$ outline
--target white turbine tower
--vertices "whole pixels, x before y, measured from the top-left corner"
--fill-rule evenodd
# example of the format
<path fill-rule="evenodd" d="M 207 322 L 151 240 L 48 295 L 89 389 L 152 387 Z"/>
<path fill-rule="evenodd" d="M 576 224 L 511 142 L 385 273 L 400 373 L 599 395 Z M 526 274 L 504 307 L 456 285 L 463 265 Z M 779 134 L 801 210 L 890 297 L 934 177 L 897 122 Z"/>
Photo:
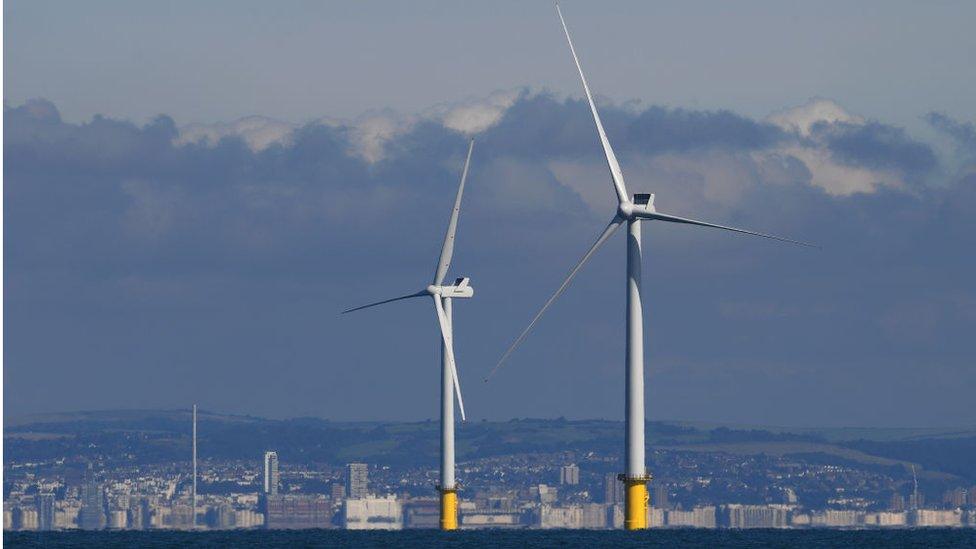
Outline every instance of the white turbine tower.
<path fill-rule="evenodd" d="M 441 508 L 440 525 L 443 530 L 453 530 L 457 528 L 457 487 L 455 479 L 454 446 L 454 395 L 456 395 L 462 421 L 466 419 L 460 389 L 453 348 L 453 329 L 452 300 L 456 298 L 472 298 L 474 291 L 467 277 L 458 278 L 450 285 L 442 285 L 451 263 L 461 202 L 474 143 L 472 138 L 469 146 L 456 197 L 432 284 L 418 292 L 346 310 L 343 314 L 395 301 L 427 296 L 432 296 L 441 334 L 442 344 L 441 385 L 441 459 L 440 480 Z"/>
<path fill-rule="evenodd" d="M 626 472 L 618 476 L 626 485 L 626 498 L 625 529 L 643 529 L 648 525 L 646 516 L 648 496 L 646 484 L 651 478 L 645 467 L 643 324 L 641 293 L 641 220 L 655 220 L 711 227 L 809 246 L 809 244 L 765 234 L 661 213 L 654 209 L 654 194 L 634 194 L 632 200 L 627 191 L 619 164 L 605 132 L 563 17 L 557 3 L 556 9 L 572 53 L 606 158 L 613 187 L 618 200 L 617 211 L 596 241 L 573 268 L 567 277 L 505 353 L 488 377 L 494 374 L 523 340 L 545 312 L 567 287 L 578 272 L 600 246 L 625 223 L 628 229 L 627 252 L 626 372 Z"/>

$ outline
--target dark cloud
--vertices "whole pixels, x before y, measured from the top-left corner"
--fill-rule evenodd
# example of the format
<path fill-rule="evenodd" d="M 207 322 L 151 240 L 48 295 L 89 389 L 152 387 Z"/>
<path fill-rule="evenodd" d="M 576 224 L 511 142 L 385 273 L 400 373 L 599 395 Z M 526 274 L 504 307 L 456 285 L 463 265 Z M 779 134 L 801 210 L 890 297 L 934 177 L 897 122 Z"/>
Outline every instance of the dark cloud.
<path fill-rule="evenodd" d="M 714 149 L 736 151 L 764 149 L 788 137 L 778 127 L 746 118 L 727 111 L 694 111 L 653 106 L 640 112 L 607 104 L 601 107 L 601 117 L 616 149 L 651 155 L 659 153 Z M 592 147 L 596 136 L 587 103 L 582 99 L 558 99 L 549 93 L 529 94 L 526 90 L 497 125 L 488 132 L 487 139 L 504 137 L 504 141 L 492 142 L 493 149 L 516 155 L 544 155 L 549 157 L 576 158 L 599 155 L 601 149 Z"/>
<path fill-rule="evenodd" d="M 823 139 L 835 159 L 850 166 L 860 166 L 877 169 L 895 169 L 907 175 L 925 175 L 936 167 L 936 159 L 932 148 L 927 144 L 914 140 L 908 136 L 904 129 L 873 121 L 863 124 L 857 124 L 840 122 L 832 123 L 816 123 L 810 131 L 816 138 Z"/>
<path fill-rule="evenodd" d="M 84 408 L 183 406 L 195 400 L 213 409 L 271 415 L 315 415 L 339 418 L 436 417 L 438 341 L 428 303 L 410 303 L 339 319 L 339 309 L 415 290 L 429 283 L 466 147 L 466 137 L 433 121 L 418 122 L 386 142 L 384 158 L 371 164 L 357 154 L 353 128 L 309 124 L 278 144 L 256 151 L 230 136 L 213 145 L 174 145 L 178 127 L 164 115 L 142 126 L 102 117 L 83 124 L 64 124 L 52 104 L 38 101 L 5 110 L 5 413 Z M 841 425 L 973 423 L 970 389 L 976 382 L 969 337 L 976 325 L 976 261 L 964 251 L 975 247 L 976 182 L 963 177 L 911 193 L 883 187 L 867 192 L 834 196 L 811 184 L 811 167 L 787 152 L 791 147 L 820 146 L 732 113 L 651 108 L 640 112 L 608 107 L 604 117 L 626 173 L 682 214 L 816 241 L 822 253 L 703 229 L 649 223 L 645 232 L 649 413 L 656 418 Z M 471 416 L 618 417 L 622 392 L 623 243 L 616 237 L 595 258 L 492 385 L 477 382 L 596 235 L 612 211 L 596 210 L 548 165 L 554 159 L 570 160 L 606 177 L 586 104 L 526 93 L 478 141 L 462 214 L 453 273 L 472 275 L 478 298 L 456 305 L 459 364 Z M 872 123 L 817 128 L 830 154 L 857 168 L 898 170 L 915 177 L 938 171 L 930 149 L 898 128 Z M 603 178 L 591 183 L 610 193 Z"/>
<path fill-rule="evenodd" d="M 965 148 L 972 153 L 976 153 L 976 126 L 972 123 L 957 121 L 942 113 L 932 112 L 926 115 L 926 120 L 931 126 L 955 140 L 959 145 Z"/>

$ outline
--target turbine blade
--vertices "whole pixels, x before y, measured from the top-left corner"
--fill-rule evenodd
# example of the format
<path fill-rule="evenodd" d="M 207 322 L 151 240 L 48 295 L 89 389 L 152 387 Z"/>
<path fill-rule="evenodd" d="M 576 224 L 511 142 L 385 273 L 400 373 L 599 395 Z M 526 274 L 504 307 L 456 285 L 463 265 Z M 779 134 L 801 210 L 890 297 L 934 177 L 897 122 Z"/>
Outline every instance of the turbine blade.
<path fill-rule="evenodd" d="M 368 308 L 396 301 L 429 295 L 426 291 L 422 291 L 416 293 L 397 297 L 349 309 L 343 311 L 339 314 L 344 314 Z"/>
<path fill-rule="evenodd" d="M 614 187 L 620 203 L 630 200 L 626 189 L 623 176 L 618 162 L 609 142 L 594 102 L 564 19 L 557 2 L 556 9 L 576 64 L 595 124 L 603 147 Z"/>
<path fill-rule="evenodd" d="M 456 365 L 453 348 L 452 328 L 449 323 L 440 296 L 434 295 L 435 308 L 437 313 L 439 326 L 444 344 L 447 351 L 447 357 L 451 372 L 455 392 L 457 399 L 462 421 L 466 421 L 464 408 Z"/>
<path fill-rule="evenodd" d="M 737 228 L 710 223 L 656 212 L 650 213 L 641 213 L 636 214 L 643 219 L 658 220 L 716 228 L 741 233 L 780 241 L 819 249 L 820 247 L 816 245 L 783 237 Z"/>
<path fill-rule="evenodd" d="M 614 217 L 598 238 L 570 272 L 564 281 L 543 306 L 528 325 L 503 355 L 496 365 L 484 380 L 486 383 L 504 363 L 525 338 L 530 331 L 546 311 L 563 292 L 583 266 L 602 244 L 623 224 L 624 220 L 618 217 Z"/>
<path fill-rule="evenodd" d="M 434 278 L 433 284 L 438 286 L 441 285 L 450 266 L 454 250 L 455 236 L 461 202 L 470 161 L 473 149 L 474 139 L 471 139 L 458 190 L 442 248 Z"/>

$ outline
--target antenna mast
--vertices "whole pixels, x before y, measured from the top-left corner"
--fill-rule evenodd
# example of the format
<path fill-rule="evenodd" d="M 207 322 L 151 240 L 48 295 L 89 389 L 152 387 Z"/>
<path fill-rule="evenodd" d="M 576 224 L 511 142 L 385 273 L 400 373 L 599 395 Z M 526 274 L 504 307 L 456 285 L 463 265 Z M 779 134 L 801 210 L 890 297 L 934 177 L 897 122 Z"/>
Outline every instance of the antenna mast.
<path fill-rule="evenodd" d="M 912 467 L 914 488 L 913 487 L 912 508 L 917 510 L 919 506 L 918 491 L 918 484 L 915 466 L 913 463 Z"/>
<path fill-rule="evenodd" d="M 197 523 L 197 405 L 194 403 L 192 411 L 192 528 L 196 529 Z"/>

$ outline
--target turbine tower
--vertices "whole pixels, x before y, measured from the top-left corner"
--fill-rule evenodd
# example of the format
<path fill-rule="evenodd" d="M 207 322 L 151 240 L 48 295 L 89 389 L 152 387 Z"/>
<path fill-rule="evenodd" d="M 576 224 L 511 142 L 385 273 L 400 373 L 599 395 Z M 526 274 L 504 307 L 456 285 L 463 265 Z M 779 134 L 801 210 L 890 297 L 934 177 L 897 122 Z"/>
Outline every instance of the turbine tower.
<path fill-rule="evenodd" d="M 568 286 L 578 272 L 600 246 L 626 223 L 628 232 L 627 244 L 626 372 L 626 441 L 625 472 L 618 476 L 626 484 L 625 511 L 625 527 L 628 531 L 647 528 L 648 481 L 652 478 L 645 467 L 644 405 L 643 317 L 641 291 L 641 220 L 656 220 L 716 228 L 809 246 L 801 242 L 747 230 L 714 224 L 657 212 L 654 208 L 654 194 L 628 194 L 621 169 L 607 137 L 564 19 L 557 3 L 556 9 L 577 68 L 608 166 L 612 185 L 618 201 L 617 211 L 596 241 L 573 268 L 563 282 L 501 358 L 486 380 L 498 370 L 552 304 Z"/>
<path fill-rule="evenodd" d="M 455 479 L 454 418 L 454 396 L 456 395 L 462 422 L 466 419 L 459 383 L 453 348 L 453 328 L 452 299 L 471 298 L 474 292 L 467 277 L 457 278 L 450 286 L 443 283 L 452 261 L 460 207 L 474 143 L 471 139 L 453 208 L 432 283 L 422 291 L 346 310 L 343 314 L 395 301 L 427 296 L 432 296 L 441 336 L 441 456 L 439 492 L 441 496 L 440 525 L 442 530 L 455 530 L 457 526 L 457 484 Z"/>

